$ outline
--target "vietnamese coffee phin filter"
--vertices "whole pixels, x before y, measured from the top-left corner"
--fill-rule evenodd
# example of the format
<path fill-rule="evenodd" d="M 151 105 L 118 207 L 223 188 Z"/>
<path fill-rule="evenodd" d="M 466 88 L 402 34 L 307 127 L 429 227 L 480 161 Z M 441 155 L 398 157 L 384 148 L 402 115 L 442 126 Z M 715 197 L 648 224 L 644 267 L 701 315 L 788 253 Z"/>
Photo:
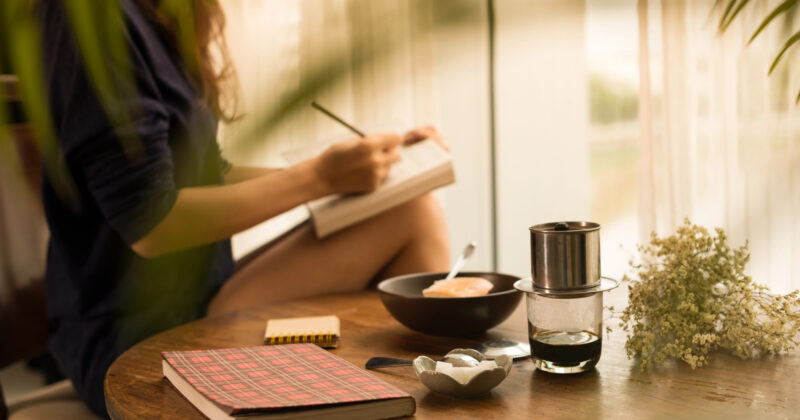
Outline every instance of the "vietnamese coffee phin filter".
<path fill-rule="evenodd" d="M 538 369 L 553 373 L 578 373 L 592 369 L 599 361 L 602 344 L 602 293 L 618 286 L 618 281 L 601 276 L 600 255 L 599 224 L 590 222 L 557 222 L 530 226 L 531 268 L 532 276 L 516 282 L 514 287 L 526 293 L 529 338 L 533 363 Z"/>

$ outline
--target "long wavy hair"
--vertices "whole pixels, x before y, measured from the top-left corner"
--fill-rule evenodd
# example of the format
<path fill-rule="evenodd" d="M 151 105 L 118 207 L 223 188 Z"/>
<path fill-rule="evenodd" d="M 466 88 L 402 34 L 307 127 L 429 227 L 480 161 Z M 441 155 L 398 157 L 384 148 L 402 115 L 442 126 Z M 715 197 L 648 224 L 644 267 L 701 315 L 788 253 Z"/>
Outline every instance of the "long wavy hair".
<path fill-rule="evenodd" d="M 228 51 L 224 33 L 226 22 L 224 13 L 218 0 L 135 0 L 137 5 L 150 20 L 154 22 L 175 52 L 180 55 L 189 76 L 202 96 L 205 103 L 219 119 L 230 122 L 236 118 L 236 101 L 237 77 Z"/>

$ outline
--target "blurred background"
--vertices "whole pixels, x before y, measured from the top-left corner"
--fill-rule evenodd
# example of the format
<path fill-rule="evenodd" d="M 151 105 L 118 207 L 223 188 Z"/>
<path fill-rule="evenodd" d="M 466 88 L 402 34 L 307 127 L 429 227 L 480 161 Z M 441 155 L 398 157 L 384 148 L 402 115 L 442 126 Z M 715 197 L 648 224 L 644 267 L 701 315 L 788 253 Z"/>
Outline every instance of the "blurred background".
<path fill-rule="evenodd" d="M 647 242 L 650 233 L 669 234 L 687 217 L 699 225 L 725 228 L 733 247 L 748 243 L 752 255 L 747 273 L 778 294 L 800 288 L 800 108 L 795 101 L 800 85 L 800 68 L 795 50 L 790 48 L 769 77 L 770 64 L 799 24 L 793 10 L 784 14 L 748 45 L 756 28 L 781 1 L 751 1 L 723 33 L 718 29 L 722 10 L 711 0 L 383 0 L 224 0 L 228 42 L 238 72 L 241 120 L 220 127 L 219 140 L 225 156 L 236 164 L 282 166 L 281 152 L 312 142 L 349 138 L 348 132 L 310 108 L 297 108 L 265 132 L 258 131 L 262 109 L 279 109 L 299 91 L 313 86 L 307 95 L 364 129 L 401 130 L 424 123 L 437 126 L 452 150 L 458 183 L 437 192 L 447 212 L 454 254 L 472 239 L 480 245 L 468 268 L 525 275 L 529 273 L 528 226 L 560 220 L 587 220 L 601 223 L 603 275 L 619 278 L 626 273 L 637 244 Z M 42 278 L 47 234 L 35 192 L 23 181 L 30 164 L 11 142 L 2 141 L 0 181 L 0 285 Z M 234 237 L 234 254 L 240 257 L 304 219 L 306 210 L 299 208 Z M 320 73 L 333 62 L 340 71 Z"/>
<path fill-rule="evenodd" d="M 436 124 L 452 148 L 458 182 L 439 193 L 448 215 L 454 254 L 471 239 L 480 245 L 470 265 L 476 269 L 493 269 L 523 276 L 529 272 L 528 226 L 558 220 L 590 220 L 602 224 L 603 274 L 621 278 L 638 243 L 647 242 L 650 232 L 669 234 L 687 217 L 700 225 L 725 228 L 734 247 L 749 243 L 752 254 L 749 270 L 756 280 L 782 293 L 800 286 L 800 110 L 793 101 L 800 83 L 800 69 L 791 50 L 772 76 L 766 75 L 773 58 L 787 37 L 787 23 L 774 23 L 748 47 L 747 40 L 766 15 L 780 2 L 751 2 L 724 34 L 719 33 L 713 1 L 547 0 L 462 1 L 457 22 L 445 13 L 452 2 L 407 1 L 293 1 L 231 0 L 224 3 L 229 20 L 228 39 L 240 78 L 243 113 L 271 101 L 280 103 L 282 96 L 304 84 L 305 75 L 331 56 L 354 61 L 363 51 L 386 51 L 385 55 L 345 72 L 316 95 L 317 100 L 360 126 L 401 130 L 416 124 Z M 222 128 L 220 138 L 225 154 L 236 163 L 281 165 L 281 151 L 312 141 L 345 138 L 350 134 L 310 108 L 297 113 L 255 146 L 240 147 L 236 139 L 249 118 Z M 304 214 L 300 210 L 235 237 L 235 252 L 244 253 Z"/>

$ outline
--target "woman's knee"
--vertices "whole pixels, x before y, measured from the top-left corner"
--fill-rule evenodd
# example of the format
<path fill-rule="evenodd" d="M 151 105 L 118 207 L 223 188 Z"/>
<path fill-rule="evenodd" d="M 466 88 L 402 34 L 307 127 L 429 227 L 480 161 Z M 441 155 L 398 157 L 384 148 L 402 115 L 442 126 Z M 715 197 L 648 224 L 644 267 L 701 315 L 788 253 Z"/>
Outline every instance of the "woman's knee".
<path fill-rule="evenodd" d="M 439 222 L 439 221 L 443 222 L 443 213 L 441 205 L 436 197 L 431 192 L 418 197 L 404 204 L 408 207 L 408 211 L 423 220 L 430 220 Z"/>
<path fill-rule="evenodd" d="M 401 223 L 415 233 L 422 233 L 433 234 L 437 232 L 447 233 L 447 228 L 446 221 L 442 207 L 437 198 L 432 194 L 428 193 L 409 201 L 398 208 L 396 217 L 402 218 Z"/>

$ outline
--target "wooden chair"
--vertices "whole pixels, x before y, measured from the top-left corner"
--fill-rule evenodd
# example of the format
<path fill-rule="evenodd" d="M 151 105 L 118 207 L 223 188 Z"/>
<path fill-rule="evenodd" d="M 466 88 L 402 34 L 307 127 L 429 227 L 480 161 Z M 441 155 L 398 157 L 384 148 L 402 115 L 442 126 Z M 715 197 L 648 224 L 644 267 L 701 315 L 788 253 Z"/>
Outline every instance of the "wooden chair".
<path fill-rule="evenodd" d="M 24 279 L 15 278 L 8 261 L 2 258 L 2 277 L 0 277 L 0 369 L 46 352 L 47 321 L 45 305 L 44 282 L 42 278 Z M 11 401 L 7 405 L 0 385 L 0 420 L 73 419 L 93 419 L 97 418 L 78 397 L 73 386 L 69 380 L 63 380 Z M 21 164 L 17 176 L 22 177 L 38 196 L 41 168 L 37 147 L 33 139 L 32 129 L 17 116 L 10 126 L 5 127 L 11 134 Z M 2 105 L 12 105 L 18 107 L 17 79 L 11 76 L 0 76 L 0 88 L 4 93 L 7 103 Z M 12 244 L 0 242 L 0 250 L 8 250 Z M 2 191 L 0 191 L 0 217 L 4 208 Z M 0 241 L 8 242 L 1 230 Z"/>

